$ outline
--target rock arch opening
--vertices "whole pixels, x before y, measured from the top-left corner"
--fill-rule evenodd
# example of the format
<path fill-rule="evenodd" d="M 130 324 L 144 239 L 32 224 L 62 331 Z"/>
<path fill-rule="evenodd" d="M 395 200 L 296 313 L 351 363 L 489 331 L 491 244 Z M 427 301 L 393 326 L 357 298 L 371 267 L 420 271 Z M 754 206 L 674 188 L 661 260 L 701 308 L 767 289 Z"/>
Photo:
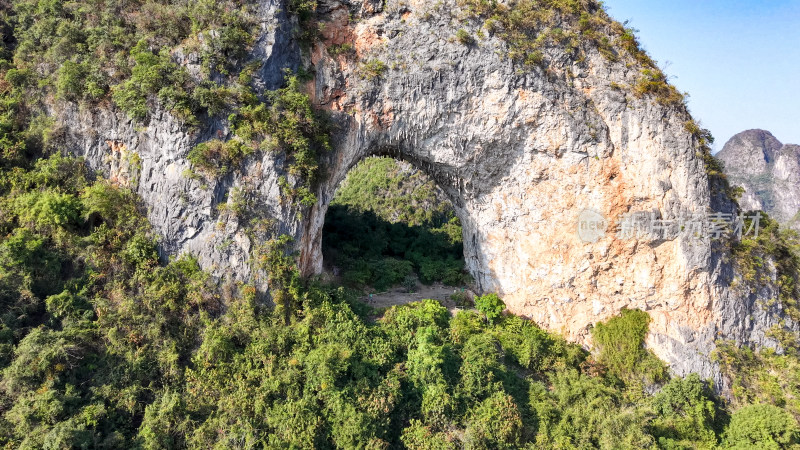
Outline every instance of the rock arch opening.
<path fill-rule="evenodd" d="M 363 159 L 353 166 L 338 185 L 325 213 L 321 246 L 323 273 L 348 286 L 371 292 L 414 292 L 429 290 L 433 287 L 465 290 L 473 284 L 465 266 L 462 226 L 456 206 L 444 189 L 424 171 L 414 164 L 387 156 L 371 156 Z"/>

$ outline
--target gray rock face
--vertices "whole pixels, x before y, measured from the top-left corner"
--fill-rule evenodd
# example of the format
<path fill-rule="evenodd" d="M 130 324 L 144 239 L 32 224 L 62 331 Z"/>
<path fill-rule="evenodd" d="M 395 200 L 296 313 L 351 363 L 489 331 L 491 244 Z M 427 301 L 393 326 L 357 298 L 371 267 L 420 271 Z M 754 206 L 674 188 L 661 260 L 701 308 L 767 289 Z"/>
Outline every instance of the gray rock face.
<path fill-rule="evenodd" d="M 508 45 L 493 36 L 466 45 L 453 38 L 459 27 L 477 37 L 480 24 L 462 21 L 454 1 L 435 4 L 415 1 L 355 2 L 329 0 L 319 4 L 322 37 L 305 56 L 284 32 L 294 27 L 276 3 L 263 4 L 262 34 L 252 55 L 266 63 L 259 84 L 264 89 L 275 85 L 273 75 L 298 63 L 311 67 L 316 75 L 308 87 L 316 105 L 328 111 L 337 126 L 333 151 L 323 157 L 324 176 L 317 188 L 318 204 L 302 211 L 281 199 L 279 177 L 287 172 L 280 152 L 250 157 L 241 170 L 220 180 L 206 181 L 185 177 L 186 155 L 194 143 L 227 133 L 224 123 L 211 121 L 206 130 L 191 134 L 166 113 L 156 113 L 146 128 L 140 128 L 114 109 L 82 111 L 71 105 L 55 105 L 52 112 L 65 127 L 68 145 L 96 168 L 140 194 L 167 256 L 189 251 L 215 275 L 253 281 L 263 290 L 267 286 L 249 262 L 254 242 L 234 216 L 217 211 L 236 192 L 245 192 L 264 216 L 273 219 L 275 233 L 293 236 L 299 268 L 308 276 L 322 269 L 321 241 L 324 215 L 338 185 L 357 162 L 370 155 L 386 155 L 405 160 L 433 178 L 451 200 L 463 225 L 466 263 L 480 291 L 499 291 L 511 311 L 588 345 L 591 325 L 617 314 L 622 307 L 645 309 L 653 319 L 647 344 L 679 374 L 696 372 L 724 383 L 709 355 L 717 338 L 729 338 L 743 344 L 772 345 L 765 332 L 780 320 L 780 311 L 760 306 L 776 294 L 772 286 L 755 292 L 739 281 L 724 245 L 715 245 L 707 235 L 683 233 L 676 237 L 621 237 L 615 230 L 628 212 L 651 212 L 664 221 L 716 210 L 735 211 L 735 204 L 714 204 L 696 138 L 687 131 L 688 112 L 629 92 L 640 76 L 636 64 L 623 57 L 613 63 L 588 45 L 586 61 L 576 62 L 557 47 L 545 47 L 548 68 L 520 68 L 507 58 Z M 609 229 L 593 242 L 584 242 L 578 235 L 578 214 L 588 207 L 605 218 Z M 350 43 L 355 53 L 332 56 L 325 47 Z M 369 74 L 363 63 L 380 61 L 385 69 Z"/>
<path fill-rule="evenodd" d="M 762 210 L 783 224 L 800 231 L 800 222 L 797 216 L 800 211 L 800 146 L 791 144 L 782 144 L 768 131 L 755 129 L 742 132 L 730 139 L 716 156 L 724 163 L 726 174 L 734 185 L 741 186 L 745 190 L 740 200 L 741 207 L 746 210 Z"/>
<path fill-rule="evenodd" d="M 755 176 L 763 173 L 774 164 L 775 158 L 783 145 L 769 131 L 754 129 L 741 132 L 730 139 L 716 156 L 725 162 L 725 169 L 733 173 L 750 176 Z"/>

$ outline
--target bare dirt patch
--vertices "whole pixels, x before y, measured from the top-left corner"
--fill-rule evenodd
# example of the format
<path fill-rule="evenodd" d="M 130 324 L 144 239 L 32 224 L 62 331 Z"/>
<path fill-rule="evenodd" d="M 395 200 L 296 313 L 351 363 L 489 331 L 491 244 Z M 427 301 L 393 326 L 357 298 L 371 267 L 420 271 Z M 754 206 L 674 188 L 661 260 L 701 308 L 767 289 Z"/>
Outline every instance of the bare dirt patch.
<path fill-rule="evenodd" d="M 460 310 L 470 309 L 458 306 L 450 297 L 453 293 L 465 292 L 471 300 L 475 295 L 468 288 L 448 286 L 439 283 L 435 283 L 430 285 L 419 285 L 415 292 L 409 293 L 402 287 L 398 286 L 390 289 L 386 292 L 374 294 L 366 294 L 360 299 L 365 303 L 375 309 L 384 308 L 388 308 L 395 305 L 401 305 L 426 299 L 432 299 L 437 300 L 453 314 Z"/>

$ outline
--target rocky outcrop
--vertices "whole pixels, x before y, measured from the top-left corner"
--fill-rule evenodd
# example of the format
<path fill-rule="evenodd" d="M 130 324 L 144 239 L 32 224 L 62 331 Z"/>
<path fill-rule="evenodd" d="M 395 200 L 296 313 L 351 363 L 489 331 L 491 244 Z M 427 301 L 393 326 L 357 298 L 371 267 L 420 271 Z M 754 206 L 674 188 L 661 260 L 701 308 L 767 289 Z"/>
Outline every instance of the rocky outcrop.
<path fill-rule="evenodd" d="M 800 211 L 800 146 L 792 144 L 782 144 L 769 131 L 754 129 L 741 132 L 730 139 L 716 156 L 724 163 L 725 172 L 733 184 L 745 189 L 739 202 L 744 210 L 762 210 L 783 224 L 800 231 L 800 220 L 797 216 Z"/>
<path fill-rule="evenodd" d="M 92 166 L 133 187 L 140 194 L 168 255 L 191 251 L 214 274 L 245 280 L 258 278 L 249 261 L 254 242 L 234 215 L 220 213 L 217 206 L 243 190 L 274 226 L 274 233 L 293 236 L 299 268 L 308 276 L 322 269 L 321 241 L 325 213 L 337 186 L 356 163 L 370 155 L 388 155 L 408 162 L 434 179 L 452 202 L 463 225 L 466 264 L 480 291 L 501 292 L 508 308 L 576 341 L 588 343 L 590 326 L 615 314 L 623 307 L 645 309 L 653 318 L 647 344 L 679 374 L 694 372 L 722 381 L 709 355 L 718 337 L 749 344 L 770 345 L 765 332 L 780 319 L 780 311 L 763 309 L 759 304 L 776 296 L 769 286 L 755 293 L 745 287 L 731 288 L 737 276 L 728 252 L 705 233 L 623 237 L 615 230 L 630 212 L 649 212 L 662 221 L 707 214 L 714 208 L 735 213 L 735 204 L 714 204 L 697 137 L 686 126 L 691 119 L 685 109 L 632 92 L 642 75 L 631 55 L 608 56 L 589 43 L 581 44 L 586 58 L 574 58 L 554 43 L 541 48 L 547 66 L 521 66 L 508 58 L 509 43 L 481 31 L 481 22 L 466 19 L 457 3 L 328 1 L 318 6 L 321 36 L 306 55 L 291 38 L 295 24 L 275 2 L 262 5 L 262 35 L 252 56 L 266 63 L 256 85 L 269 88 L 285 66 L 306 65 L 316 74 L 308 87 L 316 106 L 328 111 L 336 127 L 333 150 L 323 157 L 324 175 L 316 187 L 317 204 L 305 210 L 282 198 L 279 178 L 287 173 L 281 153 L 260 154 L 247 160 L 242 169 L 219 180 L 200 180 L 186 176 L 186 155 L 194 143 L 228 134 L 225 121 L 209 120 L 205 129 L 190 133 L 166 113 L 156 113 L 145 128 L 112 109 L 83 111 L 71 105 L 55 106 L 53 112 L 64 126 L 70 149 L 87 157 Z M 608 229 L 587 241 L 578 232 L 578 217 L 585 208 L 603 218 Z M 455 39 L 459 27 L 475 39 Z M 352 51 L 327 51 L 335 45 Z"/>
<path fill-rule="evenodd" d="M 304 222 L 296 220 L 298 211 L 282 197 L 279 179 L 287 174 L 285 156 L 267 152 L 251 158 L 237 171 L 219 179 L 192 176 L 187 154 L 197 143 L 231 136 L 226 121 L 208 117 L 201 128 L 189 128 L 156 105 L 146 124 L 138 123 L 113 106 L 104 108 L 80 108 L 70 102 L 52 105 L 50 114 L 58 118 L 66 147 L 76 154 L 84 156 L 92 167 L 119 184 L 132 189 L 141 197 L 149 219 L 160 236 L 160 251 L 163 259 L 184 253 L 194 254 L 205 269 L 217 276 L 257 283 L 262 293 L 266 290 L 266 279 L 255 270 L 251 256 L 255 246 L 262 243 L 243 226 L 242 218 L 225 212 L 221 206 L 234 201 L 234 194 L 245 197 L 251 208 L 259 211 L 259 217 L 273 219 L 271 234 L 301 237 L 305 229 Z M 295 20 L 289 17 L 283 4 L 278 0 L 260 1 L 260 31 L 251 53 L 252 59 L 264 62 L 261 70 L 255 75 L 253 85 L 261 92 L 278 88 L 283 84 L 286 70 L 296 71 L 301 63 L 301 50 L 294 37 Z M 197 55 L 184 55 L 178 50 L 173 56 L 193 74 L 201 72 Z"/>

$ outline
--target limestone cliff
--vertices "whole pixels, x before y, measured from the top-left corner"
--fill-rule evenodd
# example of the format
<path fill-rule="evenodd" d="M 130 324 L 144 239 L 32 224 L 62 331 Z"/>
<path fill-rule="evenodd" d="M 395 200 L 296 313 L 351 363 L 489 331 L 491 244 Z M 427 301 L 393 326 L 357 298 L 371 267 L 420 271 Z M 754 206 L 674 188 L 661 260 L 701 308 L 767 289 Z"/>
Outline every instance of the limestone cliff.
<path fill-rule="evenodd" d="M 726 173 L 732 184 L 742 187 L 744 191 L 739 202 L 744 210 L 763 210 L 782 223 L 795 229 L 800 229 L 800 223 L 797 216 L 800 211 L 800 146 L 792 144 L 783 144 L 768 131 L 755 129 L 741 132 L 730 139 L 716 156 L 724 163 Z"/>
<path fill-rule="evenodd" d="M 679 374 L 693 372 L 722 381 L 709 355 L 719 337 L 755 345 L 772 345 L 765 332 L 780 321 L 780 303 L 761 307 L 777 295 L 774 287 L 730 286 L 737 276 L 725 243 L 714 244 L 708 236 L 683 233 L 676 237 L 622 239 L 611 229 L 594 242 L 584 242 L 576 231 L 579 213 L 589 207 L 615 228 L 628 212 L 651 212 L 663 220 L 708 213 L 713 209 L 734 213 L 736 206 L 711 187 L 704 162 L 702 138 L 682 103 L 673 101 L 674 93 L 640 52 L 619 50 L 631 46 L 628 32 L 589 1 L 587 20 L 601 21 L 591 36 L 584 29 L 584 16 L 553 11 L 543 13 L 541 28 L 531 33 L 546 36 L 519 61 L 520 43 L 509 40 L 511 23 L 499 25 L 469 2 L 372 1 L 320 1 L 311 26 L 320 33 L 305 52 L 297 38 L 300 25 L 277 0 L 260 4 L 260 34 L 250 58 L 264 63 L 253 84 L 261 90 L 279 86 L 285 68 L 314 73 L 307 87 L 317 108 L 328 111 L 334 125 L 333 150 L 322 157 L 323 176 L 315 185 L 317 203 L 307 209 L 284 199 L 280 178 L 287 175 L 286 160 L 280 152 L 264 152 L 248 158 L 240 169 L 219 179 L 201 180 L 186 176 L 188 151 L 198 142 L 231 135 L 228 122 L 210 117 L 199 130 L 192 131 L 165 112 L 157 111 L 145 127 L 112 107 L 91 110 L 64 103 L 51 106 L 71 150 L 86 157 L 93 167 L 136 189 L 161 236 L 164 255 L 192 252 L 213 273 L 264 284 L 249 262 L 253 247 L 261 244 L 248 234 L 236 215 L 218 212 L 218 205 L 233 201 L 233 192 L 245 192 L 252 206 L 273 223 L 273 233 L 293 236 L 298 265 L 306 276 L 322 269 L 321 243 L 324 215 L 336 189 L 352 166 L 369 155 L 387 155 L 404 160 L 430 175 L 448 195 L 463 225 L 466 263 L 480 291 L 499 291 L 511 311 L 528 317 L 579 342 L 588 343 L 590 327 L 625 307 L 645 309 L 653 319 L 647 344 Z M 172 55 L 183 65 L 192 66 L 192 56 Z"/>

